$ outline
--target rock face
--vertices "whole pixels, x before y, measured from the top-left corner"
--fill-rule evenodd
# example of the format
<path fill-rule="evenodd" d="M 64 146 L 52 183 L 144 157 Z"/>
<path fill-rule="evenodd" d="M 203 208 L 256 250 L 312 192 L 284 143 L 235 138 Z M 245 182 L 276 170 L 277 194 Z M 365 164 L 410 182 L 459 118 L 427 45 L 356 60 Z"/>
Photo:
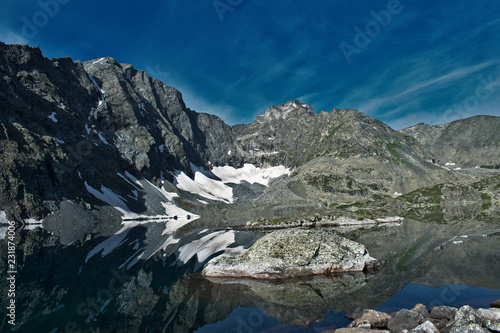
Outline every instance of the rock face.
<path fill-rule="evenodd" d="M 253 244 L 245 253 L 235 256 L 225 254 L 211 260 L 202 271 L 203 275 L 211 277 L 246 277 L 262 279 L 275 279 L 324 274 L 359 271 L 375 266 L 378 262 L 368 254 L 366 248 L 362 245 L 339 236 L 330 230 L 316 230 L 294 229 L 292 230 L 279 230 L 266 235 Z"/>
<path fill-rule="evenodd" d="M 400 132 L 411 136 L 427 148 L 434 158 L 446 163 L 452 162 L 461 167 L 474 167 L 478 165 L 493 167 L 498 167 L 500 159 L 500 117 L 490 116 L 476 116 L 470 118 L 454 121 L 448 124 L 431 126 L 421 123 L 405 129 L 400 130 Z"/>
<path fill-rule="evenodd" d="M 178 169 L 192 174 L 190 163 L 204 166 L 209 161 L 222 164 L 227 163 L 227 150 L 232 149 L 231 128 L 216 116 L 197 113 L 186 108 L 179 91 L 166 85 L 129 65 L 120 64 L 110 57 L 84 63 L 74 62 L 69 58 L 48 60 L 36 47 L 0 44 L 0 150 L 2 157 L 0 164 L 0 210 L 5 211 L 10 219 L 21 219 L 29 217 L 41 217 L 54 210 L 64 198 L 77 202 L 93 202 L 93 198 L 87 194 L 83 179 L 92 187 L 98 188 L 103 185 L 122 195 L 123 184 L 117 175 L 126 171 L 153 181 L 166 177 L 173 177 L 167 172 Z M 240 161 L 236 159 L 232 161 L 237 165 Z"/>

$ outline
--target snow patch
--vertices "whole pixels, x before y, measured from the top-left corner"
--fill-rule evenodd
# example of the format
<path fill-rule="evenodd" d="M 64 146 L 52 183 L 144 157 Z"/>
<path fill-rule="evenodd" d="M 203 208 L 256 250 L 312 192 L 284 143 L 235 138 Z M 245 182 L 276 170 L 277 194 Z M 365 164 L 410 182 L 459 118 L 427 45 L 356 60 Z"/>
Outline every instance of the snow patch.
<path fill-rule="evenodd" d="M 239 184 L 243 181 L 253 184 L 254 183 L 258 183 L 267 187 L 270 181 L 281 176 L 290 174 L 290 169 L 283 166 L 279 166 L 266 168 L 260 168 L 250 164 L 246 164 L 241 168 L 237 169 L 231 166 L 215 167 L 211 170 L 214 175 L 221 179 L 223 183 L 232 183 Z"/>
<path fill-rule="evenodd" d="M 232 150 L 229 150 L 227 154 L 229 157 L 232 153 Z"/>
<path fill-rule="evenodd" d="M 28 218 L 30 219 L 25 219 L 24 222 L 26 224 L 33 224 L 33 225 L 37 224 L 41 224 L 43 223 L 43 219 L 39 220 L 36 220 L 32 218 Z"/>
<path fill-rule="evenodd" d="M 453 162 L 448 162 L 444 164 L 446 165 L 444 166 L 454 166 L 457 164 Z"/>
<path fill-rule="evenodd" d="M 8 230 L 8 227 L 0 227 L 0 240 L 4 240 L 5 239 L 5 235 Z"/>
<path fill-rule="evenodd" d="M 8 218 L 7 220 L 5 211 L 0 211 L 0 225 L 3 224 L 4 224 L 8 225 L 9 223 Z"/>
<path fill-rule="evenodd" d="M 196 255 L 200 263 L 204 262 L 211 256 L 216 253 L 227 249 L 232 244 L 235 242 L 235 233 L 232 229 L 231 231 L 220 231 L 209 234 L 201 238 L 179 248 L 178 260 L 186 264 L 190 259 Z"/>
<path fill-rule="evenodd" d="M 103 257 L 112 252 L 116 248 L 126 242 L 128 233 L 131 229 L 129 225 L 125 225 L 120 230 L 98 245 L 92 250 L 88 254 L 85 260 L 85 264 L 92 257 L 96 254 L 102 251 L 102 257 Z"/>
<path fill-rule="evenodd" d="M 134 183 L 126 177 L 120 173 L 117 173 L 118 176 L 125 180 L 128 184 L 132 185 L 135 189 L 139 190 L 139 187 Z M 141 187 L 142 189 L 142 185 L 140 185 Z"/>
<path fill-rule="evenodd" d="M 61 144 L 64 144 L 65 142 L 66 141 L 56 138 L 56 141 Z"/>
<path fill-rule="evenodd" d="M 162 154 L 163 152 L 164 154 L 165 149 L 165 145 L 163 144 L 159 146 L 158 148 Z"/>
<path fill-rule="evenodd" d="M 179 240 L 174 238 L 175 232 L 185 225 L 199 218 L 199 216 L 174 205 L 171 201 L 178 194 L 167 192 L 163 187 L 159 188 L 147 180 L 143 179 L 152 187 L 164 196 L 167 202 L 160 202 L 165 210 L 165 215 L 140 215 L 131 211 L 127 205 L 125 199 L 104 186 L 102 186 L 100 191 L 91 187 L 85 180 L 85 185 L 88 191 L 97 198 L 107 203 L 119 211 L 122 215 L 122 228 L 113 235 L 98 245 L 87 254 L 86 262 L 92 257 L 100 252 L 103 258 L 115 249 L 128 241 L 127 236 L 130 230 L 142 224 L 155 223 L 164 223 L 165 225 L 162 235 L 166 236 L 166 240 L 156 249 L 152 252 L 148 258 L 143 258 L 145 255 L 144 248 L 141 248 L 137 239 L 127 243 L 130 245 L 135 241 L 134 249 L 136 253 L 122 264 L 122 267 L 126 265 L 127 269 L 136 264 L 139 260 L 144 259 L 146 260 L 162 249 L 165 250 L 168 245 L 177 243 Z M 125 172 L 125 176 L 119 173 L 117 174 L 135 189 L 131 190 L 137 199 L 140 188 L 144 188 L 140 181 L 130 173 Z"/>
<path fill-rule="evenodd" d="M 91 131 L 91 127 L 90 129 L 88 124 L 85 124 L 85 128 L 87 132 L 88 136 L 89 135 Z"/>
<path fill-rule="evenodd" d="M 396 196 L 401 196 L 402 194 L 396 191 L 395 191 L 393 195 Z"/>
<path fill-rule="evenodd" d="M 52 114 L 47 117 L 50 119 L 55 123 L 59 122 L 58 121 L 55 116 L 56 116 L 56 112 L 52 112 Z"/>
<path fill-rule="evenodd" d="M 176 197 L 178 197 L 178 194 L 174 192 L 170 192 L 166 191 L 164 187 L 160 187 L 156 189 L 168 200 L 171 201 Z"/>
<path fill-rule="evenodd" d="M 105 93 L 100 87 L 95 80 L 90 74 L 89 76 L 90 78 L 101 94 L 102 95 L 106 94 Z"/>
<path fill-rule="evenodd" d="M 181 171 L 177 171 L 175 175 L 174 185 L 175 185 L 180 189 L 200 196 L 209 200 L 220 201 L 228 203 L 233 203 L 233 192 L 232 188 L 224 184 L 223 182 L 209 178 L 201 172 L 197 171 L 195 174 L 194 180 Z"/>
<path fill-rule="evenodd" d="M 453 244 L 461 244 L 465 242 L 462 241 L 453 241 Z"/>
<path fill-rule="evenodd" d="M 137 178 L 127 171 L 125 171 L 125 175 L 131 180 L 138 186 L 141 188 L 143 188 L 142 184 L 141 183 Z"/>
<path fill-rule="evenodd" d="M 137 214 L 132 212 L 125 203 L 126 199 L 125 199 L 119 195 L 115 194 L 112 190 L 102 185 L 101 187 L 101 191 L 97 190 L 92 187 L 85 181 L 85 185 L 87 189 L 87 191 L 97 198 L 105 202 L 120 212 L 123 216 L 123 218 L 137 218 L 138 216 Z"/>
<path fill-rule="evenodd" d="M 225 184 L 231 183 L 234 184 L 239 184 L 244 181 L 252 184 L 256 183 L 267 186 L 272 179 L 285 175 L 290 175 L 290 169 L 283 166 L 279 166 L 267 168 L 260 168 L 250 164 L 246 164 L 241 168 L 237 169 L 231 166 L 213 167 L 211 173 L 216 176 L 218 180 L 207 177 L 210 173 L 201 168 L 191 164 L 191 168 L 194 173 L 194 179 L 189 178 L 183 171 L 176 171 L 174 183 L 179 189 L 198 195 L 206 199 L 228 203 L 234 202 L 233 189 Z"/>
<path fill-rule="evenodd" d="M 104 57 L 102 58 L 101 58 L 93 62 L 92 65 L 96 64 L 104 60 L 106 58 Z"/>
<path fill-rule="evenodd" d="M 147 111 L 144 103 L 141 103 L 141 107 L 143 111 L 149 114 L 149 112 Z"/>

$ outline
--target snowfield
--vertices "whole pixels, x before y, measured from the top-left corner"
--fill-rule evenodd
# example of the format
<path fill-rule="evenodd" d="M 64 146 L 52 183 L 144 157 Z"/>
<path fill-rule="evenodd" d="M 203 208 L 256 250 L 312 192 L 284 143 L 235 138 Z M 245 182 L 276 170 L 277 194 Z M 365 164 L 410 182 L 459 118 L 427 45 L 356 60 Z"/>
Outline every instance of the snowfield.
<path fill-rule="evenodd" d="M 214 167 L 210 172 L 194 165 L 190 165 L 194 174 L 194 180 L 181 171 L 176 171 L 174 175 L 175 177 L 174 184 L 180 189 L 190 193 L 198 195 L 203 198 L 215 201 L 221 201 L 227 203 L 233 203 L 235 199 L 233 193 L 233 189 L 225 184 L 240 184 L 245 181 L 251 184 L 257 183 L 268 187 L 270 181 L 281 176 L 290 174 L 290 169 L 283 166 L 279 166 L 266 168 L 260 168 L 250 164 L 246 164 L 241 168 L 237 169 L 230 166 Z M 219 179 L 213 179 L 214 176 Z"/>

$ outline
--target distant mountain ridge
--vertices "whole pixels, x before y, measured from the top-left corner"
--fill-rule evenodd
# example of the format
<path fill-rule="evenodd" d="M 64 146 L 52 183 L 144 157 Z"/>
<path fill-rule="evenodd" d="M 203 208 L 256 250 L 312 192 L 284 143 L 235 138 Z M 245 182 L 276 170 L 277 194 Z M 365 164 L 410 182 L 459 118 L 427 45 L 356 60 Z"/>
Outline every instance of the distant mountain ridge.
<path fill-rule="evenodd" d="M 445 163 L 449 163 L 463 167 L 473 167 L 478 166 L 500 168 L 500 117 L 481 115 L 454 121 L 447 124 L 430 126 L 422 123 L 400 130 L 401 133 L 409 135 L 413 137 L 421 144 L 437 159 Z"/>

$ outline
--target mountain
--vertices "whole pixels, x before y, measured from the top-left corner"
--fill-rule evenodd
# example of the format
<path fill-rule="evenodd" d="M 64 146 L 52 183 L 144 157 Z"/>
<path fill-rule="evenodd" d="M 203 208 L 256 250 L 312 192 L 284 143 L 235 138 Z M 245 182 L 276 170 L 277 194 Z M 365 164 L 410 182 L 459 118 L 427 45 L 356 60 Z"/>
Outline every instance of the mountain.
<path fill-rule="evenodd" d="M 44 219 L 44 226 L 69 242 L 91 234 L 113 235 L 125 222 L 199 215 L 209 216 L 212 221 L 243 221 L 264 215 L 270 217 L 325 207 L 336 207 L 409 192 L 424 186 L 464 180 L 468 176 L 453 171 L 434 161 L 436 150 L 426 150 L 428 143 L 421 138 L 427 134 L 409 136 L 407 131 L 398 132 L 379 121 L 352 109 L 335 109 L 317 114 L 311 107 L 294 100 L 270 108 L 248 125 L 229 126 L 216 116 L 196 112 L 186 107 L 179 91 L 139 70 L 108 57 L 82 63 L 68 58 L 47 60 L 38 48 L 0 43 L 0 120 L 2 127 L 0 131 L 0 209 L 9 220 Z M 485 137 L 481 142 L 490 146 L 499 145 L 494 137 Z M 442 138 L 451 145 L 449 137 Z"/>
<path fill-rule="evenodd" d="M 363 201 L 375 195 L 392 195 L 396 192 L 405 192 L 438 182 L 457 180 L 456 176 L 431 162 L 432 158 L 416 140 L 393 130 L 388 126 L 379 121 L 352 109 L 334 109 L 330 112 L 323 111 L 318 114 L 309 106 L 296 101 L 291 101 L 282 105 L 270 107 L 264 114 L 257 117 L 251 124 L 235 126 L 236 141 L 247 156 L 247 160 L 257 163 L 283 164 L 294 168 L 294 188 L 307 189 L 294 191 L 305 198 L 314 198 L 330 205 L 354 201 Z"/>
<path fill-rule="evenodd" d="M 482 115 L 459 120 L 446 124 L 430 126 L 423 123 L 418 124 L 408 128 L 400 130 L 399 132 L 412 136 L 428 150 L 434 158 L 455 167 L 474 167 L 479 165 L 485 167 L 496 168 L 500 168 L 500 117 Z"/>

